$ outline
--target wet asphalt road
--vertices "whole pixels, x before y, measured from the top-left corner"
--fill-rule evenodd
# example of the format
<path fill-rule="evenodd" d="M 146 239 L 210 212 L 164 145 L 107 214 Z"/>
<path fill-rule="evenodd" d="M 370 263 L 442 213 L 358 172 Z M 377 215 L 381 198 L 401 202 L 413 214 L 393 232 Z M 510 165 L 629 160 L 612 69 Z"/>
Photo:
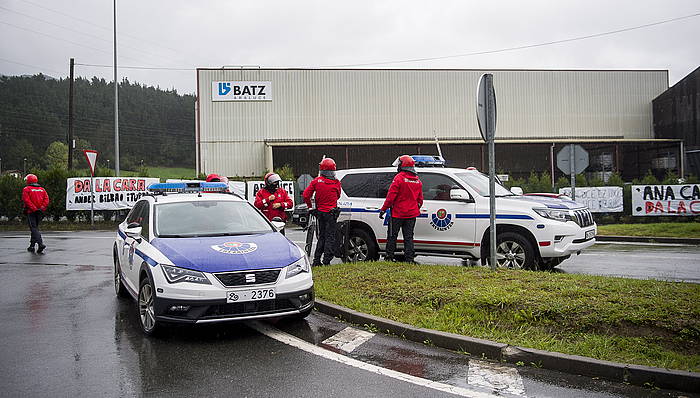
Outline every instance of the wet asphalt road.
<path fill-rule="evenodd" d="M 49 247 L 43 256 L 25 252 L 26 238 L 20 233 L 0 233 L 0 299 L 5 319 L 0 325 L 0 386 L 3 396 L 166 396 L 315 397 L 437 397 L 453 395 L 334 361 L 283 343 L 258 332 L 255 324 L 227 324 L 202 327 L 180 327 L 172 329 L 161 339 L 143 337 L 138 327 L 134 302 L 115 298 L 113 289 L 110 251 L 111 233 L 100 232 L 90 233 L 45 233 Z M 377 334 L 346 356 L 370 364 L 481 393 L 499 392 L 503 396 L 558 397 L 679 396 L 672 392 L 651 390 L 533 368 L 494 364 L 456 353 Z M 323 314 L 314 313 L 304 322 L 277 322 L 270 327 L 287 336 L 294 336 L 312 346 L 339 352 L 323 342 L 349 326 Z M 504 385 L 481 383 L 479 379 L 489 379 L 489 372 L 498 372 L 509 381 Z"/>

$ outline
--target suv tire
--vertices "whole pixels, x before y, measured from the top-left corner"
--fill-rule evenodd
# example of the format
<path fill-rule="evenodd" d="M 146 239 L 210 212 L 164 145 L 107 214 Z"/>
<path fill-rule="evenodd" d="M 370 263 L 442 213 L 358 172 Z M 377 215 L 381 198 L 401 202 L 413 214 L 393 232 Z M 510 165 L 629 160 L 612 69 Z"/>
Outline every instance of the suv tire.
<path fill-rule="evenodd" d="M 152 336 L 157 335 L 161 328 L 160 323 L 156 321 L 154 311 L 155 290 L 148 276 L 141 280 L 138 294 L 137 305 L 137 312 L 139 323 L 143 332 L 147 335 Z"/>
<path fill-rule="evenodd" d="M 496 259 L 497 267 L 501 268 L 518 269 L 527 269 L 532 270 L 536 269 L 536 258 L 534 249 L 529 241 L 519 233 L 508 232 L 497 235 L 496 254 Z M 482 264 L 489 264 L 489 252 L 487 248 L 485 257 L 482 261 Z"/>
<path fill-rule="evenodd" d="M 363 229 L 359 228 L 354 228 L 350 230 L 349 236 L 347 262 L 368 261 L 376 260 L 378 257 L 378 247 L 376 241 L 372 239 L 369 233 Z"/>

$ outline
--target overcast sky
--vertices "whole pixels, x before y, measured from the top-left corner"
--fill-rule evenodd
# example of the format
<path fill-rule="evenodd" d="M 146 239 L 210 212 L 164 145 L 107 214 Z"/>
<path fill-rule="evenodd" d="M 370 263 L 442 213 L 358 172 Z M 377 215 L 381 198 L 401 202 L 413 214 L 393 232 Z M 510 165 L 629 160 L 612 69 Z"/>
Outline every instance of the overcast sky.
<path fill-rule="evenodd" d="M 220 67 L 224 65 L 258 65 L 264 67 L 326 67 L 445 56 L 534 44 L 600 33 L 657 22 L 700 12 L 700 2 L 696 0 L 622 1 L 598 0 L 566 1 L 382 1 L 378 0 L 320 1 L 146 0 L 117 0 L 119 66 L 187 68 L 179 71 L 119 69 L 119 76 L 150 85 L 191 93 L 195 91 L 195 67 Z M 106 65 L 110 68 L 76 66 L 76 75 L 91 77 L 95 75 L 112 80 L 112 0 L 0 0 L 0 74 L 13 75 L 43 73 L 55 77 L 68 76 L 69 58 L 74 57 L 77 63 Z M 602 37 L 529 49 L 428 61 L 374 65 L 373 68 L 445 68 L 630 69 L 668 69 L 672 85 L 700 65 L 700 16 L 688 19 Z"/>

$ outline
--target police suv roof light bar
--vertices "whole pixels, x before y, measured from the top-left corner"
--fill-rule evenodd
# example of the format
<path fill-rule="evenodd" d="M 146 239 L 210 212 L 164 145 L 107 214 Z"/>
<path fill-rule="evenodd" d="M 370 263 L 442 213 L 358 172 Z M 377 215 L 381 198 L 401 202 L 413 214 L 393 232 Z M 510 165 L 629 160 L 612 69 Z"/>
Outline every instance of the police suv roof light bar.
<path fill-rule="evenodd" d="M 177 193 L 190 193 L 213 192 L 217 192 L 226 193 L 229 187 L 226 183 L 218 182 L 179 182 L 175 183 L 159 183 L 151 184 L 148 188 L 148 190 L 156 194 Z"/>
<path fill-rule="evenodd" d="M 426 155 L 410 155 L 416 163 L 416 167 L 445 167 L 446 161 L 442 156 Z"/>

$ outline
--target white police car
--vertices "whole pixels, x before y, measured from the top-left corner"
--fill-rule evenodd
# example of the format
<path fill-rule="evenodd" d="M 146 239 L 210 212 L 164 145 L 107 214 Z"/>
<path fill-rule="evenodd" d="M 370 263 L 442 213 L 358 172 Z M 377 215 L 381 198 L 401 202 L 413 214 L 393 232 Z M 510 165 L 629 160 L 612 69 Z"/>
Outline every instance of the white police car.
<path fill-rule="evenodd" d="M 414 230 L 414 241 L 416 254 L 454 256 L 468 260 L 487 259 L 489 244 L 489 181 L 487 176 L 475 169 L 445 168 L 442 158 L 415 155 L 416 169 L 423 185 L 424 202 Z M 550 269 L 576 253 L 594 244 L 597 228 L 589 209 L 568 199 L 516 195 L 501 185 L 496 183 L 497 260 L 498 266 L 511 268 Z M 396 167 L 339 170 L 336 175 L 342 182 L 342 193 L 339 205 L 342 211 L 339 219 L 349 230 L 349 259 L 356 261 L 378 259 L 381 252 L 385 250 L 389 215 L 382 220 L 378 216 L 390 184 L 396 173 Z M 397 243 L 397 251 L 403 250 L 400 238 Z"/>
<path fill-rule="evenodd" d="M 123 223 L 119 225 L 113 249 L 115 290 L 118 296 L 131 296 L 137 300 L 140 324 L 145 334 L 154 334 L 165 323 L 198 323 L 243 320 L 277 317 L 306 317 L 314 306 L 313 283 L 309 261 L 304 252 L 278 231 L 284 225 L 274 225 L 249 203 L 238 196 L 224 192 L 228 187 L 223 183 L 165 183 L 151 185 L 152 194 L 141 198 L 134 206 Z"/>

